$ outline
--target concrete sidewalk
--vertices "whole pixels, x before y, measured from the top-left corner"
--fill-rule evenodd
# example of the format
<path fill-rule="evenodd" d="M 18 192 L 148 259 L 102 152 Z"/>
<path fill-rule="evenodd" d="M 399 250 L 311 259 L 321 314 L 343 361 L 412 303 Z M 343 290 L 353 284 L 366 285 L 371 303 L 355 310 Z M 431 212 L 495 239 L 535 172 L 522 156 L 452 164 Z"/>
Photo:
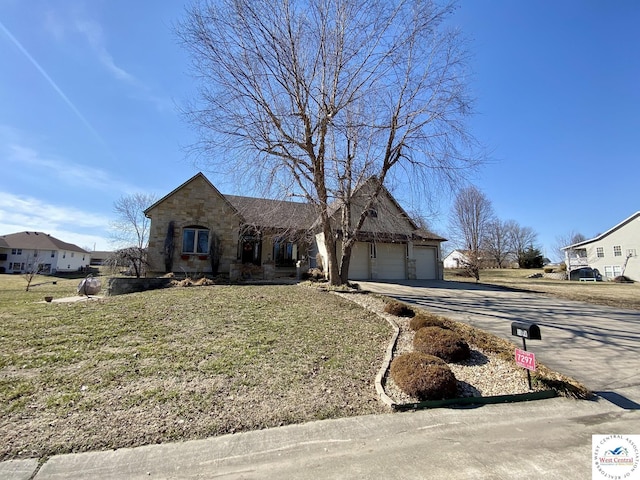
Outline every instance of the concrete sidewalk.
<path fill-rule="evenodd" d="M 185 479 L 222 477 L 226 479 L 366 479 L 377 478 L 410 479 L 591 479 L 591 435 L 596 434 L 636 434 L 640 432 L 640 411 L 623 409 L 603 399 L 588 402 L 556 397 L 555 399 L 461 409 L 439 409 L 323 421 L 178 443 L 155 445 L 129 449 L 55 456 L 47 460 L 38 471 L 37 459 L 0 463 L 0 478 L 8 480 L 137 479 Z M 623 392 L 630 396 L 640 394 L 637 390 Z"/>

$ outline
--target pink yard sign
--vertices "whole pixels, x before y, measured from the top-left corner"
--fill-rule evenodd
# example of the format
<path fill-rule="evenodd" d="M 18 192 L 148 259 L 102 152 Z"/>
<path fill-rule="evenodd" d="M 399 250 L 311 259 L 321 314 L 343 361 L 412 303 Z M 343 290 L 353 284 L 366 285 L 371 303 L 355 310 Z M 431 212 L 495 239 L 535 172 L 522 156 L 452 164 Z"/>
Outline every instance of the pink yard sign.
<path fill-rule="evenodd" d="M 517 365 L 532 371 L 535 371 L 536 367 L 535 366 L 535 354 L 531 352 L 524 351 L 516 348 L 515 351 L 515 360 Z"/>

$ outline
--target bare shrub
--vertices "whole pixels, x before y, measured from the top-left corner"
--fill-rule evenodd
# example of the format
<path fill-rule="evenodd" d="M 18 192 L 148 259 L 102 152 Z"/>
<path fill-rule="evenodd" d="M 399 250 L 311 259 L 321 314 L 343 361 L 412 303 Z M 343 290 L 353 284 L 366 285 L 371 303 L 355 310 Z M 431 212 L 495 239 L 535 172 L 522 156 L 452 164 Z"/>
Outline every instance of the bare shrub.
<path fill-rule="evenodd" d="M 421 400 L 438 400 L 455 397 L 457 390 L 456 377 L 443 360 L 434 356 L 416 352 L 411 352 L 394 358 L 390 370 L 391 377 L 400 389 L 407 394 L 416 397 Z"/>
<path fill-rule="evenodd" d="M 412 331 L 417 331 L 425 327 L 433 327 L 448 328 L 444 320 L 440 317 L 432 313 L 418 312 L 410 321 L 409 326 Z"/>
<path fill-rule="evenodd" d="M 436 356 L 448 362 L 458 362 L 470 358 L 470 348 L 466 341 L 457 333 L 450 330 L 433 326 L 435 327 L 425 327 L 417 331 L 414 337 L 413 347 L 416 351 L 427 354 Z"/>
<path fill-rule="evenodd" d="M 414 317 L 415 313 L 412 309 L 405 304 L 393 300 L 386 303 L 384 308 L 384 312 L 395 316 L 404 317 Z"/>

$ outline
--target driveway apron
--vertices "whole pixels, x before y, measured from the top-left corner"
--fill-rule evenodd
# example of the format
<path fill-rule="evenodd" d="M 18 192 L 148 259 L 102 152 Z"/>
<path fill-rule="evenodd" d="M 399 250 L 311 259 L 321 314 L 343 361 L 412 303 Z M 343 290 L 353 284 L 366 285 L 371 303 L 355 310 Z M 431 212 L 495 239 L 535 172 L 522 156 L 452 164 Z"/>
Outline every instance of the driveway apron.
<path fill-rule="evenodd" d="M 542 294 L 510 290 L 479 284 L 443 281 L 403 281 L 399 283 L 378 281 L 374 282 L 358 282 L 362 289 L 395 298 L 399 300 L 471 325 L 513 342 L 518 348 L 522 348 L 522 340 L 511 334 L 511 322 L 534 322 L 540 327 L 542 340 L 527 342 L 527 349 L 535 353 L 536 360 L 559 372 L 575 378 L 600 395 L 612 401 L 628 402 L 640 409 L 640 398 L 627 399 L 617 394 L 616 390 L 640 385 L 640 311 L 594 305 L 581 302 L 565 300 Z"/>

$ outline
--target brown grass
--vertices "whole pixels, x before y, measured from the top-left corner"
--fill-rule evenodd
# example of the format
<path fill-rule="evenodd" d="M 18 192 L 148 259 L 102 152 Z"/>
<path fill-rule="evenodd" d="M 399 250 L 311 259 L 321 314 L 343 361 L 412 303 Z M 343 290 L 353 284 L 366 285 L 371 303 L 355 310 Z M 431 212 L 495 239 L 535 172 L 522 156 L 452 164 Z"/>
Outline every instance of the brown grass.
<path fill-rule="evenodd" d="M 388 324 L 375 315 L 332 294 L 295 286 L 208 286 L 165 289 L 75 303 L 44 303 L 44 296 L 63 297 L 74 295 L 78 280 L 58 280 L 57 285 L 45 284 L 24 293 L 22 278 L 0 274 L 0 460 L 123 447 L 190 439 L 328 418 L 386 412 L 372 385 L 391 334 Z"/>
<path fill-rule="evenodd" d="M 624 284 L 613 282 L 584 282 L 555 280 L 544 278 L 526 278 L 532 273 L 543 273 L 543 269 L 487 269 L 480 272 L 480 283 L 500 286 L 547 294 L 566 299 L 602 305 L 640 310 L 640 282 L 629 284 Z M 445 280 L 458 281 L 472 281 L 456 275 L 457 270 L 445 270 Z"/>

